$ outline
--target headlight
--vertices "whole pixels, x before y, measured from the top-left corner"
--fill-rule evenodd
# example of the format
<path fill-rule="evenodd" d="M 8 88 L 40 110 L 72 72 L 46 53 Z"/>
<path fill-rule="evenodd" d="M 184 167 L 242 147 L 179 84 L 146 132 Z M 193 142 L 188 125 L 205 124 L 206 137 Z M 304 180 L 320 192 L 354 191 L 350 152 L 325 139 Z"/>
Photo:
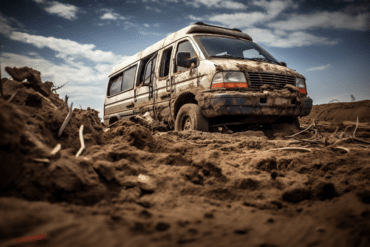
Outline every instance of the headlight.
<path fill-rule="evenodd" d="M 305 81 L 303 78 L 296 78 L 296 87 L 300 88 L 304 88 L 305 89 L 306 88 Z"/>
<path fill-rule="evenodd" d="M 306 86 L 305 81 L 305 79 L 301 78 L 296 78 L 296 86 L 299 90 L 299 92 L 303 94 L 307 94 Z"/>
<path fill-rule="evenodd" d="M 235 88 L 239 87 L 244 88 L 248 88 L 248 86 L 245 75 L 243 72 L 218 72 L 220 73 L 216 73 L 213 79 L 212 84 L 212 88 L 217 88 L 221 87 L 226 88 Z"/>

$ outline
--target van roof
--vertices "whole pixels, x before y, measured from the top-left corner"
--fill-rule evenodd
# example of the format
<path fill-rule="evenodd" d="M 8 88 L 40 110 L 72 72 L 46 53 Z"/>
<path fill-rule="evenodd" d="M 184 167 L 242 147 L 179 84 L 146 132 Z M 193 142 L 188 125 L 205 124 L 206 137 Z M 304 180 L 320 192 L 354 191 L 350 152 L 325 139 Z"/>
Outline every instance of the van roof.
<path fill-rule="evenodd" d="M 150 46 L 138 53 L 126 59 L 120 64 L 114 67 L 110 75 L 110 76 L 130 65 L 135 62 L 155 52 L 172 43 L 181 38 L 186 36 L 188 34 L 199 33 L 220 34 L 225 35 L 242 38 L 253 41 L 251 37 L 248 34 L 244 33 L 237 29 L 232 29 L 214 26 L 205 24 L 201 22 L 197 22 L 169 35 L 165 38 Z"/>

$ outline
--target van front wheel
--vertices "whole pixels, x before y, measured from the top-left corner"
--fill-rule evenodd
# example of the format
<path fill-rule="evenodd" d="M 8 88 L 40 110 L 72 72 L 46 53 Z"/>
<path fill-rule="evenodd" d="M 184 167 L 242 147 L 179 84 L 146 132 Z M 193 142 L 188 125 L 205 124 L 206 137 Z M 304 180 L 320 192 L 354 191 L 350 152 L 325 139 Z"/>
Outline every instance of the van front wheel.
<path fill-rule="evenodd" d="M 177 131 L 190 130 L 196 130 L 205 132 L 209 132 L 209 125 L 208 121 L 203 115 L 199 106 L 195 104 L 184 104 L 180 109 L 178 114 L 177 115 L 175 123 L 175 130 Z"/>

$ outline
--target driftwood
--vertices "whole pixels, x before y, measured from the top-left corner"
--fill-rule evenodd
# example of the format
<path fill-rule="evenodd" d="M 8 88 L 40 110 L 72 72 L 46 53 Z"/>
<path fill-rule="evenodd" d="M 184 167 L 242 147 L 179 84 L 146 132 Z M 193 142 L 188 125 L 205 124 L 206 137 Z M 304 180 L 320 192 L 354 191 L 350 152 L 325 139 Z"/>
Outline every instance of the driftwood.
<path fill-rule="evenodd" d="M 78 152 L 77 151 L 76 157 L 79 157 L 83 150 L 84 150 L 85 146 L 84 142 L 83 133 L 84 125 L 81 125 L 79 132 L 79 136 L 81 145 L 81 147 Z"/>
<path fill-rule="evenodd" d="M 60 129 L 58 133 L 58 137 L 60 137 L 66 126 L 71 118 L 72 114 L 72 109 L 73 103 L 71 103 L 71 105 L 69 109 L 69 111 Z"/>

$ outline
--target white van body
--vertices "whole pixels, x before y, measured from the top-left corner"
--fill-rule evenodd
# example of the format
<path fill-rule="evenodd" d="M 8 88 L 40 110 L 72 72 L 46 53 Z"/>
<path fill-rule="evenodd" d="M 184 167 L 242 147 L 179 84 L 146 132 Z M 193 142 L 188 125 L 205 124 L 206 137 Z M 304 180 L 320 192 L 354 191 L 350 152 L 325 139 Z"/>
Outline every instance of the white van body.
<path fill-rule="evenodd" d="M 209 127 L 226 126 L 253 123 L 272 123 L 280 119 L 290 121 L 309 114 L 312 107 L 312 100 L 307 95 L 305 79 L 301 74 L 281 63 L 252 41 L 250 36 L 236 29 L 230 29 L 208 25 L 201 23 L 196 23 L 178 31 L 140 52 L 132 56 L 113 68 L 109 78 L 104 106 L 104 122 L 107 126 L 120 119 L 128 119 L 138 114 L 149 112 L 152 118 L 164 122 L 178 130 L 191 129 L 208 131 Z M 244 54 L 244 57 L 228 54 L 230 53 Z M 253 53 L 255 57 L 250 57 L 249 53 Z M 226 44 L 224 49 L 221 44 Z"/>

